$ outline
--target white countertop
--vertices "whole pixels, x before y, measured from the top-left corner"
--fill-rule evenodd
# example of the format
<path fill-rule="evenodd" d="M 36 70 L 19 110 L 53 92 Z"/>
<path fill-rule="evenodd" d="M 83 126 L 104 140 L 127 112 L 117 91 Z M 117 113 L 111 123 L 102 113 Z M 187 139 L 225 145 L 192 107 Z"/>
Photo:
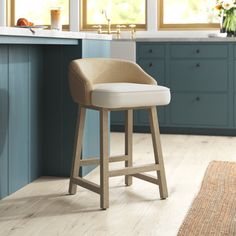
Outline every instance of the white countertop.
<path fill-rule="evenodd" d="M 213 30 L 215 31 L 167 31 L 145 32 L 137 32 L 134 40 L 130 39 L 129 33 L 125 32 L 124 35 L 121 35 L 121 39 L 118 39 L 113 35 L 113 41 L 125 41 L 148 42 L 236 42 L 236 37 L 229 38 L 224 34 L 219 34 L 219 31 Z M 4 36 L 35 37 L 43 38 L 78 39 L 89 39 L 108 40 L 112 39 L 111 35 L 93 33 L 83 32 L 74 32 L 62 31 L 43 29 L 38 29 L 32 28 L 36 33 L 32 33 L 29 29 L 25 28 L 9 27 L 0 27 L 0 36 Z"/>
<path fill-rule="evenodd" d="M 134 40 L 130 39 L 130 35 L 128 34 L 123 34 L 120 40 L 113 37 L 114 42 L 115 41 L 126 41 L 147 42 L 236 42 L 236 37 L 226 37 L 226 34 L 221 34 L 220 35 L 219 30 L 214 30 L 210 31 L 167 31 L 145 32 L 138 32 L 136 33 L 136 37 Z"/>
<path fill-rule="evenodd" d="M 161 37 L 149 38 L 151 37 L 145 38 L 136 38 L 135 41 L 138 42 L 236 42 L 236 38 L 232 37 L 216 37 L 210 36 L 212 37 Z"/>
<path fill-rule="evenodd" d="M 41 29 L 33 28 L 34 33 L 31 32 L 30 29 L 26 28 L 8 27 L 0 27 L 0 36 L 4 36 L 31 37 L 35 37 L 52 38 L 71 39 L 91 39 L 106 40 L 110 40 L 113 38 L 109 35 L 99 34 L 93 33 L 77 32 L 59 31 L 55 30 Z"/>

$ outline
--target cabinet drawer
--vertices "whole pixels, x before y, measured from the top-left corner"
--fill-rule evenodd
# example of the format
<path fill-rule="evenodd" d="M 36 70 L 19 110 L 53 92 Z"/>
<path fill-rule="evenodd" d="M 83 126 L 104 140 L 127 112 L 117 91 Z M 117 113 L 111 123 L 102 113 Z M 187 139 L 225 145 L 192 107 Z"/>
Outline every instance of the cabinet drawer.
<path fill-rule="evenodd" d="M 227 60 L 222 59 L 214 60 L 206 59 L 202 60 L 198 60 L 192 59 L 194 60 L 172 60 L 171 63 L 170 73 L 171 75 L 171 89 L 177 91 L 227 91 L 228 85 L 228 75 Z"/>
<path fill-rule="evenodd" d="M 140 59 L 139 61 L 138 59 L 138 64 L 150 75 L 157 80 L 158 84 L 160 85 L 164 85 L 165 83 L 165 64 L 164 60 L 152 59 Z"/>
<path fill-rule="evenodd" d="M 228 122 L 228 103 L 227 94 L 209 94 L 193 93 L 189 94 L 183 93 L 172 93 L 172 98 L 170 108 L 171 106 L 171 123 L 176 125 L 189 126 L 211 126 L 226 127 Z"/>
<path fill-rule="evenodd" d="M 138 58 L 161 58 L 165 56 L 165 47 L 164 45 L 152 44 L 153 43 L 147 44 L 139 44 L 138 42 L 137 47 L 137 52 Z"/>
<path fill-rule="evenodd" d="M 195 44 L 189 45 L 171 45 L 171 57 L 174 58 L 226 58 L 228 55 L 227 45 L 209 45 Z"/>

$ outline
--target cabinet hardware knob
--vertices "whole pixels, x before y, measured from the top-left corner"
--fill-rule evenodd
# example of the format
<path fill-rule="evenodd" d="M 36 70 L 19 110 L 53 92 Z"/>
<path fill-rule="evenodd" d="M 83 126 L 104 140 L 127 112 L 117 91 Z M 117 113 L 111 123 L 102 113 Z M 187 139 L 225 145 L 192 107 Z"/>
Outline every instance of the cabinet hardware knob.
<path fill-rule="evenodd" d="M 200 63 L 197 63 L 196 66 L 198 69 L 200 67 Z"/>
<path fill-rule="evenodd" d="M 154 51 L 151 49 L 149 49 L 149 53 L 152 53 Z"/>
<path fill-rule="evenodd" d="M 150 62 L 149 67 L 152 67 L 154 65 L 151 63 Z"/>
<path fill-rule="evenodd" d="M 197 48 L 196 53 L 198 53 L 199 55 L 200 51 L 199 48 L 198 50 Z"/>
<path fill-rule="evenodd" d="M 198 95 L 196 98 L 196 101 L 200 101 L 200 97 Z"/>

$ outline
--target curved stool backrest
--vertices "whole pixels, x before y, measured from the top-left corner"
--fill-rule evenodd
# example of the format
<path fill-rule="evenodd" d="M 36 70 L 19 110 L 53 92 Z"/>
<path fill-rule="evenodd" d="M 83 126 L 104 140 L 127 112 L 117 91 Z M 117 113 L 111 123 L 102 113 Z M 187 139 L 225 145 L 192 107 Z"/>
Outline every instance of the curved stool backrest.
<path fill-rule="evenodd" d="M 91 105 L 91 93 L 94 84 L 103 83 L 129 83 L 150 84 L 154 85 L 158 83 L 154 79 L 143 71 L 141 67 L 134 63 L 130 61 L 111 59 L 107 59 L 94 58 L 90 59 L 81 59 L 75 60 L 70 63 L 69 70 L 69 81 L 71 94 L 74 101 L 80 104 L 85 105 Z"/>

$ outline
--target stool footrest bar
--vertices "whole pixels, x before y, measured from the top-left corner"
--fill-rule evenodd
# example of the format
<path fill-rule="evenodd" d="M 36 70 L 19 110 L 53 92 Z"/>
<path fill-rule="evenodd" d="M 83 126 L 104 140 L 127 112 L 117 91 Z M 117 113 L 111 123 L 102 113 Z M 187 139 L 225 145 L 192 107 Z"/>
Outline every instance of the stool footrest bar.
<path fill-rule="evenodd" d="M 100 194 L 100 186 L 92 182 L 82 178 L 78 177 L 74 177 L 73 179 L 72 177 L 72 181 L 73 183 L 78 185 L 89 190 L 94 192 L 98 194 Z"/>
<path fill-rule="evenodd" d="M 85 160 L 80 160 L 80 164 L 81 166 L 90 165 L 99 165 L 100 163 L 100 159 L 98 158 L 89 158 Z M 110 163 L 115 162 L 127 161 L 128 159 L 128 155 L 124 155 L 122 156 L 114 156 L 109 158 L 109 161 Z"/>
<path fill-rule="evenodd" d="M 132 176 L 148 182 L 152 183 L 156 185 L 159 185 L 160 183 L 158 179 L 150 175 L 146 174 L 133 174 Z"/>
<path fill-rule="evenodd" d="M 112 177 L 126 175 L 131 175 L 136 174 L 142 172 L 147 172 L 160 170 L 160 168 L 159 164 L 148 164 L 150 165 L 145 165 L 134 167 L 128 167 L 120 169 L 109 171 L 109 176 Z"/>

